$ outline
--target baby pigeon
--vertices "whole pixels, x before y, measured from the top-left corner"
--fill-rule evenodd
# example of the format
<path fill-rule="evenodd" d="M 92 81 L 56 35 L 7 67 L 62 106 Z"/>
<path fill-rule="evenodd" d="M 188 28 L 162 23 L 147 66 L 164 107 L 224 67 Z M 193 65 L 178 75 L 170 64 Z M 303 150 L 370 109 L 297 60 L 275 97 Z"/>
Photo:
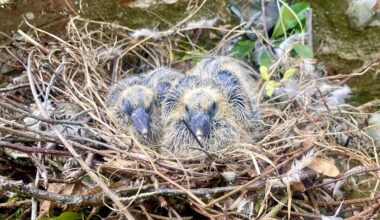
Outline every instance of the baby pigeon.
<path fill-rule="evenodd" d="M 188 73 L 191 75 L 196 75 L 204 79 L 210 78 L 217 82 L 223 89 L 228 98 L 229 103 L 231 103 L 234 109 L 235 115 L 238 121 L 244 128 L 252 131 L 256 129 L 259 121 L 259 113 L 255 104 L 256 88 L 255 90 L 256 81 L 253 77 L 253 72 L 247 65 L 240 61 L 231 57 L 223 56 L 218 57 L 213 57 L 202 60 Z"/>
<path fill-rule="evenodd" d="M 161 105 L 166 93 L 174 83 L 184 76 L 173 69 L 165 68 L 159 68 L 140 76 L 132 76 L 121 81 L 111 89 L 105 101 L 111 117 L 119 126 L 123 131 L 134 136 L 136 140 L 145 145 L 153 147 L 158 145 L 162 136 L 162 128 L 160 119 L 161 115 Z"/>
<path fill-rule="evenodd" d="M 235 87 L 225 87 L 217 81 L 210 78 L 206 79 L 195 75 L 191 76 L 187 76 L 182 79 L 170 90 L 163 103 L 162 110 L 163 121 L 165 128 L 165 133 L 163 141 L 163 145 L 169 148 L 176 156 L 195 156 L 202 152 L 193 148 L 200 148 L 191 132 L 185 123 L 189 126 L 198 139 L 199 139 L 206 151 L 210 152 L 214 152 L 235 143 L 249 141 L 249 131 L 241 126 L 237 117 L 235 104 L 243 104 L 243 98 L 239 97 L 239 94 L 235 94 Z M 236 99 L 236 103 L 231 102 L 231 98 Z"/>

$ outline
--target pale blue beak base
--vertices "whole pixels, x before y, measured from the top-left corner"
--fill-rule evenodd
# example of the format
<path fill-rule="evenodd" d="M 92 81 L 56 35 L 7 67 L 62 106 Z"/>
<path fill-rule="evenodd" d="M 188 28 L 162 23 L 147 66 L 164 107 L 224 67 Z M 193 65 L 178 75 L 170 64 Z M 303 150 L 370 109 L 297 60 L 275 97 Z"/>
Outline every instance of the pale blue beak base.
<path fill-rule="evenodd" d="M 206 114 L 202 113 L 198 113 L 193 116 L 190 121 L 191 127 L 192 130 L 197 137 L 202 137 L 204 138 L 209 136 L 210 132 L 211 122 L 210 117 Z"/>
<path fill-rule="evenodd" d="M 139 133 L 143 135 L 148 135 L 146 134 L 150 133 L 150 118 L 149 114 L 147 114 L 145 109 L 142 107 L 140 107 L 138 108 L 132 112 L 131 119 L 132 117 L 133 124 L 135 128 Z"/>

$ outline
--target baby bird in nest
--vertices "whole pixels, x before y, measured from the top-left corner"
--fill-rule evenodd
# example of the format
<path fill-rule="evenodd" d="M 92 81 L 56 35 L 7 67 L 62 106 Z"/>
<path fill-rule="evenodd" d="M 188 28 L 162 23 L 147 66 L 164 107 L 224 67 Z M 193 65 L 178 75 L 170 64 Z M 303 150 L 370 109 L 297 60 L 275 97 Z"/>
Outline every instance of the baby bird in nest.
<path fill-rule="evenodd" d="M 254 92 L 255 80 L 250 76 L 251 71 L 238 61 L 228 57 L 219 57 L 202 60 L 190 73 L 176 84 L 169 92 L 162 106 L 162 110 L 163 122 L 165 126 L 164 145 L 178 156 L 189 156 L 202 154 L 199 150 L 199 146 L 194 136 L 199 140 L 202 146 L 208 152 L 215 152 L 235 143 L 248 142 L 252 142 L 259 118 L 258 112 L 254 103 Z"/>
<path fill-rule="evenodd" d="M 255 98 L 257 90 L 256 85 L 256 81 L 253 77 L 254 73 L 246 64 L 239 60 L 225 56 L 218 57 L 213 57 L 205 59 L 198 63 L 189 73 L 191 75 L 196 75 L 204 79 L 212 79 L 223 88 L 224 92 L 228 99 L 228 101 L 232 106 L 238 123 L 245 129 L 252 131 L 256 130 L 259 120 L 259 114 L 255 102 Z"/>
<path fill-rule="evenodd" d="M 125 132 L 132 135 L 138 141 L 142 144 L 152 147 L 154 147 L 158 145 L 162 136 L 161 113 L 161 104 L 163 101 L 167 92 L 174 83 L 184 76 L 183 75 L 174 70 L 167 68 L 160 68 L 139 76 L 132 76 L 121 81 L 111 89 L 106 99 L 106 104 L 111 117 L 117 124 L 120 129 Z"/>
<path fill-rule="evenodd" d="M 168 94 L 162 106 L 162 113 L 165 132 L 163 142 L 163 146 L 169 148 L 176 156 L 194 156 L 203 153 L 196 148 L 200 148 L 194 136 L 200 141 L 204 151 L 211 152 L 217 151 L 235 143 L 249 141 L 249 135 L 248 130 L 244 129 L 239 123 L 235 113 L 235 109 L 230 99 L 229 89 L 224 87 L 219 83 L 211 79 L 203 79 L 197 76 L 186 76 L 175 85 Z"/>

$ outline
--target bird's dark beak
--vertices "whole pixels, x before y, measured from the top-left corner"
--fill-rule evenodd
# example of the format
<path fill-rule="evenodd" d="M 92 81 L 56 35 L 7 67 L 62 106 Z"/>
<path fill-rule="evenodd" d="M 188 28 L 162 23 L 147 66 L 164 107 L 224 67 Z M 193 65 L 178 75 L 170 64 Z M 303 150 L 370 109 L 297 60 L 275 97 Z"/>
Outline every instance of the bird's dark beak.
<path fill-rule="evenodd" d="M 140 107 L 138 108 L 132 112 L 131 116 L 135 129 L 141 134 L 145 136 L 147 136 L 150 132 L 150 118 L 149 114 L 147 114 L 145 109 L 142 107 Z"/>
<path fill-rule="evenodd" d="M 191 128 L 194 133 L 197 137 L 199 140 L 208 136 L 210 132 L 211 122 L 210 117 L 206 114 L 202 113 L 198 113 L 192 117 L 190 122 L 191 124 Z"/>

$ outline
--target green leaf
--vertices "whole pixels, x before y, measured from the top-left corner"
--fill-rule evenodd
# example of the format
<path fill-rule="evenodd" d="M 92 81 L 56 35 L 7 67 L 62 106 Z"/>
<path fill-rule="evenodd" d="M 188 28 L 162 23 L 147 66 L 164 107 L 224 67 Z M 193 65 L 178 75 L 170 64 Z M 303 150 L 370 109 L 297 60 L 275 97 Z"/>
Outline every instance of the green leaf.
<path fill-rule="evenodd" d="M 238 42 L 235 46 L 232 51 L 233 51 L 239 59 L 243 58 L 251 53 L 254 48 L 254 43 L 253 41 L 248 39 L 249 40 L 243 40 Z"/>
<path fill-rule="evenodd" d="M 273 80 L 269 81 L 268 81 L 265 86 L 266 94 L 267 96 L 271 97 L 273 94 L 275 87 L 277 87 L 281 86 L 281 83 L 273 81 Z"/>
<path fill-rule="evenodd" d="M 202 60 L 203 56 L 207 54 L 207 51 L 201 48 L 198 48 L 191 52 L 191 54 L 187 54 L 182 57 L 183 60 L 186 60 L 191 59 L 194 64 L 200 62 Z"/>
<path fill-rule="evenodd" d="M 72 212 L 65 212 L 63 213 L 59 216 L 54 219 L 55 220 L 78 220 L 76 219 L 80 220 L 82 219 L 82 215 L 80 213 Z"/>
<path fill-rule="evenodd" d="M 7 199 L 7 202 L 14 202 L 19 201 L 20 198 L 18 197 L 11 197 Z"/>
<path fill-rule="evenodd" d="M 300 25 L 299 21 L 303 22 L 305 20 L 306 16 L 306 11 L 309 7 L 308 3 L 307 3 L 302 2 L 291 5 L 290 8 L 283 5 L 280 10 L 281 16 L 280 15 L 273 30 L 272 38 L 277 38 L 283 35 L 285 30 L 285 32 L 291 29 L 296 28 Z"/>
<path fill-rule="evenodd" d="M 281 81 L 282 81 L 286 82 L 290 80 L 291 77 L 295 74 L 296 70 L 295 68 L 288 68 L 290 69 L 286 70 Z"/>
<path fill-rule="evenodd" d="M 299 56 L 303 58 L 313 58 L 313 51 L 309 46 L 299 43 L 294 45 L 294 50 L 298 56 Z"/>
<path fill-rule="evenodd" d="M 271 67 L 269 66 L 273 63 L 273 59 L 271 55 L 268 50 L 264 49 L 265 50 L 260 51 L 258 63 L 261 66 Z"/>
<path fill-rule="evenodd" d="M 57 217 L 49 218 L 42 218 L 39 220 L 80 220 L 82 219 L 82 215 L 80 213 L 74 212 L 65 212 L 61 214 Z"/>
<path fill-rule="evenodd" d="M 268 67 L 264 66 L 260 66 L 260 74 L 262 79 L 266 81 L 269 81 L 269 72 Z"/>

